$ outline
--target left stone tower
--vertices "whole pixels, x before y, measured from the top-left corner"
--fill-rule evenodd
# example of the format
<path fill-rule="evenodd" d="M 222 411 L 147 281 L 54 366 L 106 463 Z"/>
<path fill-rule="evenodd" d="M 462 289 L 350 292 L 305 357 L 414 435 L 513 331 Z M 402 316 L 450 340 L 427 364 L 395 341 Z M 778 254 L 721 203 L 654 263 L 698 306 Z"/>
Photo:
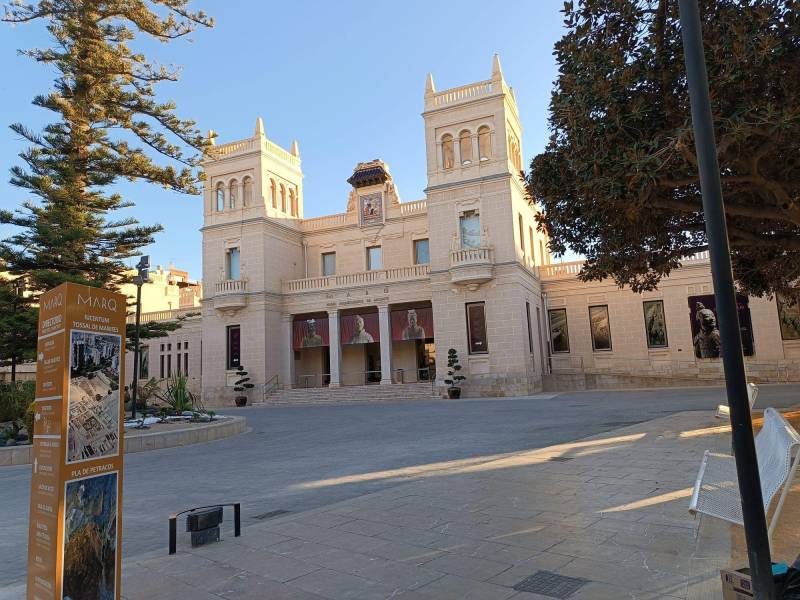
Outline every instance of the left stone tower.
<path fill-rule="evenodd" d="M 252 382 L 260 385 L 282 370 L 284 357 L 273 334 L 271 338 L 267 332 L 281 330 L 281 280 L 304 277 L 301 232 L 303 212 L 303 177 L 298 145 L 295 140 L 288 151 L 267 138 L 262 119 L 258 117 L 253 137 L 242 140 L 213 146 L 202 163 L 205 173 L 203 243 L 203 279 L 205 286 L 203 309 L 202 389 L 204 398 L 217 403 L 223 399 L 232 401 L 236 369 L 244 365 Z M 251 393 L 257 395 L 258 385 Z"/>

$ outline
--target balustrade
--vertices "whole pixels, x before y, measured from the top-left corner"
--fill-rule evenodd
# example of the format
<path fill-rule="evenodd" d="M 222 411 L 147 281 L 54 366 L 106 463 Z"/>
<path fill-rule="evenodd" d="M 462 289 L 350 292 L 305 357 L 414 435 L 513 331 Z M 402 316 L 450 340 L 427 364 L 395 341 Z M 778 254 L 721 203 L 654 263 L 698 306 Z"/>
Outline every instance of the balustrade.
<path fill-rule="evenodd" d="M 414 265 L 408 266 L 361 272 L 283 281 L 283 293 L 293 293 L 372 284 L 377 283 L 420 279 L 429 277 L 429 265 Z"/>

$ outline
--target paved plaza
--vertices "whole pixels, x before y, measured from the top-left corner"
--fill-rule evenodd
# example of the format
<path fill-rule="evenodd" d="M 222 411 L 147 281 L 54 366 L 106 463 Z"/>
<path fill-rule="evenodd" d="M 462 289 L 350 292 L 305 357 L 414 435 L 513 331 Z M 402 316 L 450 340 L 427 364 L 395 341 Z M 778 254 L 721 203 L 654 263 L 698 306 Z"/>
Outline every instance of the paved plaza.
<path fill-rule="evenodd" d="M 217 442 L 126 456 L 124 531 L 125 593 L 128 599 L 295 598 L 537 598 L 514 590 L 512 586 L 541 569 L 589 580 L 573 598 L 617 598 L 624 581 L 627 597 L 697 597 L 741 540 L 738 532 L 718 523 L 691 518 L 685 508 L 703 448 L 729 448 L 729 433 L 711 413 L 723 394 L 719 388 L 609 392 L 584 392 L 526 398 L 240 410 L 253 428 L 249 433 Z M 221 501 L 242 501 L 245 528 L 238 540 L 225 531 L 225 542 L 190 553 L 183 533 L 177 557 L 166 558 L 166 516 L 173 510 Z M 24 578 L 27 514 L 11 523 L 0 543 L 0 598 L 19 598 Z M 0 511 L 9 515 L 27 505 L 30 466 L 0 469 Z M 759 406 L 789 407 L 800 401 L 800 386 L 762 386 Z M 793 503 L 784 516 L 786 524 L 796 520 Z M 283 516 L 268 518 L 275 511 L 289 511 Z"/>

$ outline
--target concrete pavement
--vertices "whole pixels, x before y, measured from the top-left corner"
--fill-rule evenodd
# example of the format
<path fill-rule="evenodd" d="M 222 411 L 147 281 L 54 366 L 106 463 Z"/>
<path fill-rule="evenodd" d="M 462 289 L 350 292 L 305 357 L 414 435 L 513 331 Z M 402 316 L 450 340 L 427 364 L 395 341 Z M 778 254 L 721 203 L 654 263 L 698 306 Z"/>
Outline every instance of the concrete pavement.
<path fill-rule="evenodd" d="M 704 448 L 723 451 L 730 446 L 729 427 L 713 417 L 711 412 L 688 412 L 665 417 L 577 441 L 500 457 L 488 462 L 467 459 L 412 468 L 416 481 L 302 513 L 278 518 L 247 528 L 240 539 L 228 534 L 222 543 L 195 549 L 183 547 L 177 556 L 167 557 L 160 551 L 125 563 L 123 591 L 127 600 L 320 599 L 491 600 L 567 597 L 519 591 L 519 584 L 533 575 L 562 576 L 561 585 L 575 584 L 573 599 L 719 598 L 719 567 L 744 564 L 742 529 L 707 518 L 695 519 L 687 513 L 688 499 Z M 774 541 L 774 557 L 789 561 L 799 552 L 800 482 L 793 489 Z M 407 468 L 359 474 L 363 480 L 393 479 L 408 474 Z M 308 482 L 317 487 L 342 484 L 338 478 Z"/>

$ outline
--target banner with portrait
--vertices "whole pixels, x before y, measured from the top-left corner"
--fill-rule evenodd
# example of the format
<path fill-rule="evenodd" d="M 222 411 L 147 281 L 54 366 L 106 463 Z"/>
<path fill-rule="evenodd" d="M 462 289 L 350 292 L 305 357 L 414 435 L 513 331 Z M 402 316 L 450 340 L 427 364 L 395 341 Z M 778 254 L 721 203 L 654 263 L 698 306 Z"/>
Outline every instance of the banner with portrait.
<path fill-rule="evenodd" d="M 296 318 L 293 323 L 293 349 L 297 350 L 305 348 L 321 347 L 329 345 L 329 327 L 328 316 L 322 317 L 311 317 L 299 319 Z"/>
<path fill-rule="evenodd" d="M 723 350 L 721 346 L 720 335 L 717 322 L 715 296 L 710 294 L 700 296 L 689 296 L 688 303 L 694 351 L 696 358 L 720 358 Z M 752 356 L 754 351 L 752 325 L 747 296 L 737 294 L 736 299 L 743 353 L 746 356 Z"/>
<path fill-rule="evenodd" d="M 341 339 L 341 344 L 363 344 L 376 342 L 380 342 L 380 336 L 379 317 L 377 312 L 371 313 L 362 313 L 342 316 L 340 319 Z"/>
<path fill-rule="evenodd" d="M 433 313 L 431 307 L 416 307 L 413 308 L 391 310 L 391 319 L 392 339 L 398 341 L 421 339 L 430 339 L 434 338 L 434 332 Z"/>
<path fill-rule="evenodd" d="M 783 340 L 796 340 L 800 339 L 800 302 L 792 304 L 789 300 L 780 294 L 776 294 L 781 336 Z"/>

